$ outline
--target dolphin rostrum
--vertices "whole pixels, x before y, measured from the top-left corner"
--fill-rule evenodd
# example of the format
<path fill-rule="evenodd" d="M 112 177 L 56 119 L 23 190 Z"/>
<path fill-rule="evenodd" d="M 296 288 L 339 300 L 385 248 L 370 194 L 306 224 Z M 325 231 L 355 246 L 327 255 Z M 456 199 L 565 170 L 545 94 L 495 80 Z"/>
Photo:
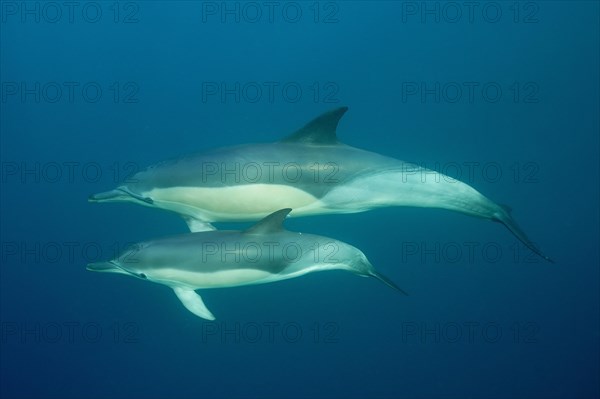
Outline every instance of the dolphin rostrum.
<path fill-rule="evenodd" d="M 119 273 L 162 284 L 172 288 L 185 307 L 197 316 L 214 321 L 214 317 L 195 290 L 201 289 L 242 286 L 273 282 L 301 276 L 308 273 L 327 270 L 346 270 L 365 277 L 374 277 L 400 292 L 404 292 L 391 281 L 376 271 L 363 253 L 359 249 L 340 241 L 325 237 L 288 231 L 281 224 L 292 209 L 283 209 L 273 213 L 244 231 L 230 231 L 220 230 L 190 233 L 136 244 L 111 261 L 88 264 L 87 269 L 93 271 Z"/>
<path fill-rule="evenodd" d="M 277 142 L 242 145 L 216 149 L 157 164 L 137 173 L 125 183 L 113 190 L 90 196 L 91 202 L 127 201 L 173 211 L 181 215 L 186 221 L 191 231 L 213 230 L 212 222 L 257 220 L 279 209 L 286 207 L 294 208 L 291 216 L 361 212 L 380 207 L 403 206 L 442 208 L 502 223 L 533 252 L 550 261 L 526 235 L 511 216 L 509 208 L 498 205 L 467 184 L 426 168 L 341 143 L 336 136 L 337 124 L 348 108 L 341 107 L 318 117 L 293 134 Z"/>

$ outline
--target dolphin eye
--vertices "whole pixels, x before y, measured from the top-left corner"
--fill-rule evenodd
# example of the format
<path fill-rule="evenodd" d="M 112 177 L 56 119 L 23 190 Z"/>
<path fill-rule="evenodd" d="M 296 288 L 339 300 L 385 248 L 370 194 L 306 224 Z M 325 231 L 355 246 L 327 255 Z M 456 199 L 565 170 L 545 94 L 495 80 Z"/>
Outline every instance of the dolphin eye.
<path fill-rule="evenodd" d="M 143 279 L 147 279 L 147 277 L 144 273 L 140 273 L 139 276 L 139 277 Z"/>

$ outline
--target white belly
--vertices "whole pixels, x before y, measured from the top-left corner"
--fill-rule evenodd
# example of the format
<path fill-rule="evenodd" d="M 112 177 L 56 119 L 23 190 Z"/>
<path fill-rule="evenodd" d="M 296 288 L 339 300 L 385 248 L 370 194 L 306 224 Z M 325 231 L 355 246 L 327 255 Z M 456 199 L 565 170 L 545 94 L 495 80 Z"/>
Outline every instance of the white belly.
<path fill-rule="evenodd" d="M 209 221 L 248 220 L 255 220 L 280 209 L 288 207 L 294 209 L 309 207 L 318 202 L 316 197 L 300 189 L 285 185 L 263 184 L 250 184 L 246 185 L 223 187 L 177 187 L 154 189 L 142 195 L 152 197 L 156 206 Z"/>
<path fill-rule="evenodd" d="M 194 272 L 182 270 L 165 268 L 152 273 L 152 279 L 156 282 L 171 286 L 184 285 L 194 289 L 213 288 L 222 288 L 263 283 L 277 280 L 277 275 L 264 271 L 256 269 L 245 269 L 225 270 L 208 273 Z"/>

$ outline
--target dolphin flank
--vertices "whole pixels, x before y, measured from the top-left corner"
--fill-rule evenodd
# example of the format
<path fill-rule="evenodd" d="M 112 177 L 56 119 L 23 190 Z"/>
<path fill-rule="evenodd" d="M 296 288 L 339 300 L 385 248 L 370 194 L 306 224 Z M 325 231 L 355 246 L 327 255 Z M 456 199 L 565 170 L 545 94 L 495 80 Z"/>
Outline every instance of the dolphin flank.
<path fill-rule="evenodd" d="M 184 234 L 136 244 L 113 260 L 88 264 L 87 270 L 123 274 L 165 285 L 171 288 L 186 308 L 197 316 L 210 320 L 216 319 L 195 290 L 200 289 L 219 288 L 268 283 L 298 277 L 308 273 L 327 270 L 346 270 L 365 277 L 374 277 L 400 292 L 405 293 L 391 281 L 376 271 L 363 253 L 358 249 L 346 243 L 326 237 L 287 231 L 282 226 L 283 221 L 292 209 L 282 209 L 270 215 L 244 231 L 209 231 Z"/>
<path fill-rule="evenodd" d="M 419 166 L 341 143 L 336 136 L 337 125 L 348 107 L 342 107 L 321 115 L 296 132 L 277 142 L 248 144 L 211 150 L 156 164 L 136 174 L 122 185 L 110 191 L 93 195 L 88 200 L 95 202 L 126 201 L 176 212 L 185 219 L 192 232 L 214 230 L 212 222 L 241 221 L 255 221 L 281 208 L 293 208 L 292 216 L 361 212 L 380 207 L 403 206 L 442 208 L 502 223 L 534 253 L 551 262 L 526 235 L 517 224 L 506 207 L 498 205 L 467 184 Z"/>

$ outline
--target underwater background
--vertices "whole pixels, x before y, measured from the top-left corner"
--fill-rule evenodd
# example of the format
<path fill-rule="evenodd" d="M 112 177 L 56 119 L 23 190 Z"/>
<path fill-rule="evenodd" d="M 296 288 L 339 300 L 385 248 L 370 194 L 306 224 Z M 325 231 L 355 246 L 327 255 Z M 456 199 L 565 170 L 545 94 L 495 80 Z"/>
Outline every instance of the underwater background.
<path fill-rule="evenodd" d="M 600 396 L 599 377 L 599 3 L 594 1 L 482 2 L 341 1 L 337 2 L 234 2 L 156 1 L 40 2 L 2 1 L 0 5 L 1 141 L 0 398 L 323 398 L 592 398 Z M 129 243 L 188 231 L 183 221 L 174 214 L 130 204 L 88 204 L 88 195 L 114 188 L 131 173 L 159 161 L 214 147 L 279 140 L 321 113 L 345 105 L 350 108 L 337 129 L 341 142 L 425 166 L 466 182 L 496 202 L 509 205 L 522 228 L 556 263 L 549 263 L 533 255 L 501 225 L 442 210 L 419 208 L 386 208 L 363 213 L 287 219 L 287 229 L 333 237 L 359 247 L 376 267 L 410 294 L 403 296 L 376 281 L 341 272 L 318 273 L 274 284 L 203 291 L 203 299 L 218 319 L 211 323 L 189 313 L 168 288 L 123 276 L 87 272 L 86 263 L 111 258 Z M 229 223 L 217 228 L 243 228 L 249 224 Z"/>

